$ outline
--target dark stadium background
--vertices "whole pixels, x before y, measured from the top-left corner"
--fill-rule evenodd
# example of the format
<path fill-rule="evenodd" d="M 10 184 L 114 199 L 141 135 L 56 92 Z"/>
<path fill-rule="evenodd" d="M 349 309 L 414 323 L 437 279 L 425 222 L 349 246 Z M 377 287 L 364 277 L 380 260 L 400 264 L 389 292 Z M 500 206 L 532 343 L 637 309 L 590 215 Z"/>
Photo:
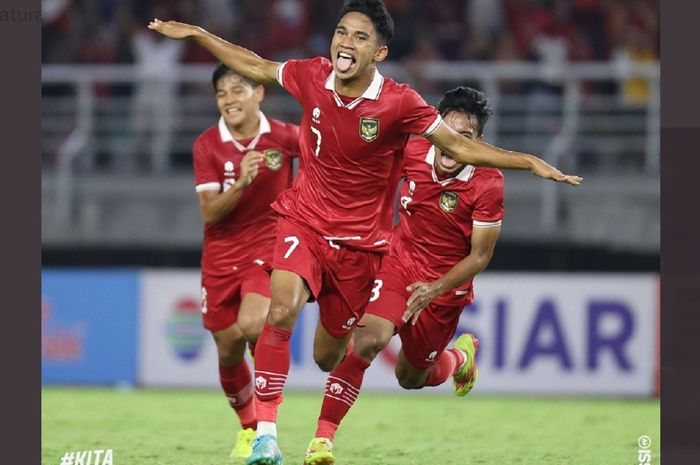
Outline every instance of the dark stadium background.
<path fill-rule="evenodd" d="M 387 0 L 397 26 L 386 74 L 411 83 L 434 105 L 441 92 L 461 83 L 487 90 L 497 109 L 486 136 L 500 145 L 546 156 L 552 140 L 567 131 L 573 138 L 557 160 L 559 165 L 586 178 L 581 189 L 551 188 L 520 173 L 506 173 L 506 221 L 490 270 L 587 271 L 657 271 L 659 267 L 658 178 L 658 73 L 659 25 L 658 2 L 643 0 L 441 0 L 437 1 Z M 148 57 L 137 53 L 138 43 L 151 34 L 144 27 L 152 16 L 191 22 L 275 60 L 326 54 L 340 1 L 317 0 L 99 1 L 47 1 L 42 14 L 42 257 L 44 266 L 108 266 L 195 267 L 199 264 L 200 227 L 192 181 L 190 146 L 197 134 L 217 120 L 206 77 L 214 63 L 209 54 L 193 43 L 181 42 L 177 59 L 166 63 L 154 74 L 183 76 L 188 82 L 174 83 L 159 102 L 139 101 L 140 84 L 134 79 Z M 565 126 L 567 86 L 559 77 L 570 75 L 571 66 L 594 64 L 608 66 L 608 71 L 593 70 L 602 77 L 578 79 L 578 112 L 573 128 Z M 158 146 L 147 119 L 134 124 L 135 112 L 149 110 L 175 112 L 178 117 L 166 128 L 168 141 Z M 270 85 L 264 110 L 273 116 L 293 120 L 298 116 L 298 104 Z M 623 76 L 625 66 L 650 64 L 653 81 Z M 463 64 L 520 67 L 511 74 L 500 69 L 456 69 Z M 81 102 L 80 83 L 87 75 L 90 92 L 91 103 Z M 93 105 L 92 121 L 85 123 L 81 105 Z M 459 72 L 436 79 L 440 65 Z M 133 127 L 144 133 L 135 143 Z M 192 67 L 188 74 L 177 70 L 180 65 Z M 86 126 L 85 141 L 75 136 Z M 556 206 L 544 205 L 554 197 Z"/>

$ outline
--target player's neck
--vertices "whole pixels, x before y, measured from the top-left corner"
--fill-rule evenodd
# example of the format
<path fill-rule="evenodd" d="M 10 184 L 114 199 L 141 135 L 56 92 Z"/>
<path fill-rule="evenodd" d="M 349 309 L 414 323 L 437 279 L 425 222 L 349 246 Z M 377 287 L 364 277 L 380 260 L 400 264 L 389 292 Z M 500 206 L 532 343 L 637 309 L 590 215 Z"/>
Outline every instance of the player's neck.
<path fill-rule="evenodd" d="M 371 84 L 374 77 L 374 68 L 373 68 L 364 75 L 348 80 L 341 80 L 336 75 L 334 84 L 336 93 L 342 96 L 354 98 L 362 96 Z"/>
<path fill-rule="evenodd" d="M 256 114 L 255 116 L 243 121 L 241 124 L 234 126 L 226 124 L 232 136 L 236 140 L 242 140 L 249 139 L 254 137 L 258 134 L 260 126 L 260 117 Z"/>

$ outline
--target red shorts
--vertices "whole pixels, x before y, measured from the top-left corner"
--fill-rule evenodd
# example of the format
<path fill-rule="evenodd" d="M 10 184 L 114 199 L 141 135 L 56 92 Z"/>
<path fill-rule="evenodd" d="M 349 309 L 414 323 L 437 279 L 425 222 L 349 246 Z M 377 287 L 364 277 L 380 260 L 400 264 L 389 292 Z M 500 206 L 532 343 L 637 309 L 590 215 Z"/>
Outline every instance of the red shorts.
<path fill-rule="evenodd" d="M 327 240 L 311 229 L 281 216 L 278 221 L 277 236 L 272 265 L 272 269 L 289 271 L 301 276 L 306 282 L 314 299 L 319 303 L 320 321 L 324 329 L 334 337 L 340 338 L 349 334 L 362 315 L 371 291 L 373 281 L 381 262 L 381 255 L 376 253 L 350 249 L 332 241 Z"/>
<path fill-rule="evenodd" d="M 402 266 L 391 256 L 386 256 L 383 261 L 381 269 L 376 278 L 370 299 L 366 309 L 366 313 L 378 316 L 390 321 L 394 324 L 402 342 L 402 349 L 408 361 L 415 367 L 421 369 L 426 369 L 433 365 L 437 357 L 447 346 L 455 334 L 463 306 L 445 306 L 430 304 L 422 311 L 415 325 L 410 322 L 404 323 L 401 319 L 406 309 L 406 303 L 412 292 L 406 291 L 406 287 L 414 282 L 406 276 Z"/>
<path fill-rule="evenodd" d="M 271 296 L 270 275 L 262 265 L 254 265 L 232 271 L 231 275 L 215 276 L 203 273 L 201 282 L 203 322 L 205 328 L 212 332 L 224 330 L 236 322 L 241 302 L 246 293 L 254 292 L 268 298 Z"/>

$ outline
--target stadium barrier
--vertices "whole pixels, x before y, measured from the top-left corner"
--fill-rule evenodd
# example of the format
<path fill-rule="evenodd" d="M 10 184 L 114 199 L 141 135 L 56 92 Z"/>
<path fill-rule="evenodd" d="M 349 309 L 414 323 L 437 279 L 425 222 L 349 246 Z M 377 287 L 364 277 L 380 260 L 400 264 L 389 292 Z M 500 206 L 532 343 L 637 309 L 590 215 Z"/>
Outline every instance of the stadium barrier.
<path fill-rule="evenodd" d="M 572 274 L 488 273 L 476 279 L 476 302 L 463 310 L 458 331 L 474 332 L 480 340 L 478 363 L 481 375 L 476 390 L 482 393 L 629 396 L 650 396 L 656 394 L 658 370 L 658 276 L 654 274 Z M 145 270 L 136 272 L 45 270 L 43 274 L 42 306 L 42 374 L 44 383 L 83 384 L 137 383 L 147 387 L 218 387 L 216 351 L 212 338 L 201 326 L 199 274 L 197 270 Z M 316 304 L 310 304 L 301 312 L 292 341 L 292 362 L 288 387 L 321 390 L 327 376 L 314 365 L 312 354 L 313 334 L 318 317 Z M 363 387 L 375 390 L 400 390 L 394 378 L 393 367 L 400 345 L 396 337 L 367 373 Z M 444 385 L 436 390 L 448 391 L 450 386 Z"/>

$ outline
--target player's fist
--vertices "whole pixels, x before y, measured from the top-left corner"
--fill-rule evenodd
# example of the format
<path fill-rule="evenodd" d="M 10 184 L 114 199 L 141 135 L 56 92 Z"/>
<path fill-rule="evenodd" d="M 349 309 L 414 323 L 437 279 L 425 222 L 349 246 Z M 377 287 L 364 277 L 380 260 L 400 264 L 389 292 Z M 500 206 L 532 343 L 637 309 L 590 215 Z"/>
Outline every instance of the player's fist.
<path fill-rule="evenodd" d="M 259 171 L 259 167 L 265 156 L 261 152 L 255 151 L 249 151 L 243 158 L 240 165 L 241 171 L 238 181 L 244 187 L 250 185 L 257 175 Z"/>
<path fill-rule="evenodd" d="M 198 27 L 187 24 L 174 21 L 162 21 L 156 18 L 148 24 L 148 28 L 156 31 L 172 39 L 180 40 L 181 39 L 185 39 L 194 35 Z"/>
<path fill-rule="evenodd" d="M 571 185 L 578 186 L 582 182 L 582 178 L 578 176 L 564 175 L 561 171 L 538 158 L 535 158 L 531 171 L 533 174 L 546 179 L 554 180 L 554 181 L 567 183 Z"/>

